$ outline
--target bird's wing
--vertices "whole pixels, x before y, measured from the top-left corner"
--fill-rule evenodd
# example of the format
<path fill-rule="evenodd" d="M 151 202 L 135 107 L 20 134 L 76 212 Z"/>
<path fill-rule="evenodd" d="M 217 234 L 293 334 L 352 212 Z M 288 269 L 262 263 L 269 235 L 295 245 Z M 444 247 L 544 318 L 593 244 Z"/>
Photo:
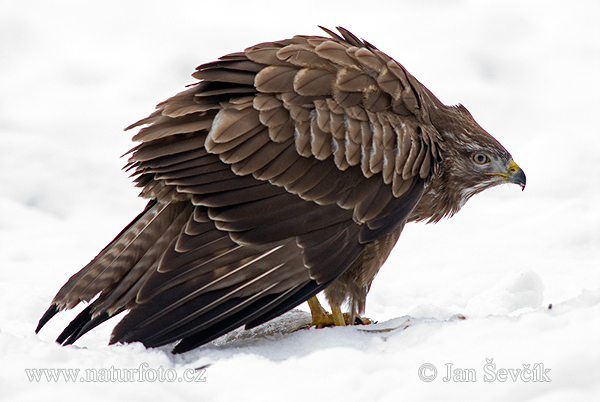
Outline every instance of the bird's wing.
<path fill-rule="evenodd" d="M 264 43 L 200 66 L 194 75 L 201 82 L 157 106 L 157 111 L 130 127 L 146 125 L 133 138 L 142 143 L 133 149 L 129 164 L 145 197 L 156 200 L 93 261 L 63 287 L 53 302 L 61 309 L 103 293 L 63 337 L 73 340 L 101 321 L 125 309 L 132 309 L 115 329 L 112 341 L 141 341 L 153 347 L 184 338 L 177 351 L 186 351 L 242 324 L 255 325 L 284 312 L 317 293 L 345 271 L 360 254 L 365 244 L 387 234 L 403 222 L 417 203 L 438 156 L 439 136 L 429 120 L 420 84 L 402 66 L 372 46 L 340 28 L 342 37 L 328 31 L 333 38 L 301 36 L 278 42 Z"/>
<path fill-rule="evenodd" d="M 202 82 L 161 104 L 155 113 L 132 126 L 148 124 L 133 139 L 143 142 L 134 152 L 130 161 L 140 175 L 137 182 L 144 187 L 144 195 L 154 198 L 175 188 L 178 193 L 193 194 L 195 203 L 215 207 L 227 206 L 228 193 L 221 197 L 206 194 L 206 189 L 200 181 L 206 181 L 206 174 L 190 169 L 191 161 L 177 171 L 169 167 L 168 175 L 155 174 L 156 158 L 163 164 L 174 146 L 187 150 L 185 157 L 193 157 L 192 152 L 207 152 L 216 155 L 249 184 L 253 178 L 283 187 L 289 192 L 320 205 L 335 204 L 353 212 L 353 220 L 372 229 L 377 219 L 389 215 L 387 207 L 415 186 L 416 181 L 428 179 L 439 153 L 440 136 L 429 120 L 427 90 L 398 63 L 369 44 L 361 41 L 342 28 L 343 39 L 330 32 L 333 38 L 298 36 L 288 40 L 260 44 L 199 67 L 194 75 Z M 181 143 L 184 133 L 207 131 L 207 138 L 191 135 L 188 143 Z M 215 182 L 230 174 L 224 166 L 222 174 L 210 176 Z M 234 224 L 218 223 L 220 228 L 237 232 Z M 369 236 L 364 228 L 364 239 L 376 237 L 379 233 Z M 254 240 L 246 234 L 239 239 Z"/>

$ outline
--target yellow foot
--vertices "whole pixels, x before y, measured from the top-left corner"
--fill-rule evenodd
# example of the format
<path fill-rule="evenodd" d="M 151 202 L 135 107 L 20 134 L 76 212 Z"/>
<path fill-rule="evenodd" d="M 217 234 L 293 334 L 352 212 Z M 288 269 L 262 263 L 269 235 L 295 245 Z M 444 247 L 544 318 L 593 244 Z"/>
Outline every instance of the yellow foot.
<path fill-rule="evenodd" d="M 329 314 L 321 305 L 316 297 L 313 297 L 307 301 L 311 310 L 312 320 L 310 327 L 314 327 L 321 328 L 331 326 L 360 325 L 366 325 L 374 323 L 373 321 L 367 318 L 354 315 L 354 322 L 351 322 L 353 314 L 349 313 L 342 313 L 339 306 L 332 306 L 332 314 Z"/>

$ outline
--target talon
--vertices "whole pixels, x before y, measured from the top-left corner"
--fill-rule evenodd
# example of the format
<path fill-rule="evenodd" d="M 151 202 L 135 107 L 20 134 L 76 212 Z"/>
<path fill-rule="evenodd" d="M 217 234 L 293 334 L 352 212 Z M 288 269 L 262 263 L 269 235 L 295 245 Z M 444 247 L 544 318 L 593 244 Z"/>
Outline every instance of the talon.
<path fill-rule="evenodd" d="M 332 306 L 332 314 L 329 314 L 321 305 L 316 297 L 313 297 L 307 301 L 311 310 L 312 320 L 310 327 L 322 328 L 332 326 L 361 325 L 368 325 L 374 323 L 374 321 L 368 318 L 359 316 L 351 313 L 342 313 L 339 306 Z M 354 317 L 353 323 L 352 321 L 352 317 Z"/>
<path fill-rule="evenodd" d="M 356 316 L 355 317 L 355 324 L 353 325 L 368 325 L 377 323 L 377 321 L 372 320 L 366 317 L 359 317 L 358 315 Z"/>

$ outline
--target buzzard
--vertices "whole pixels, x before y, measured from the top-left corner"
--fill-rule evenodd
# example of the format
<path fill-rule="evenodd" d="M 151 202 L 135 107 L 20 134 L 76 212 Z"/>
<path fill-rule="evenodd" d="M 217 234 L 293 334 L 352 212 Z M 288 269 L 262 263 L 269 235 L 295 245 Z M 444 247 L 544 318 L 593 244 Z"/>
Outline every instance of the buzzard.
<path fill-rule="evenodd" d="M 142 127 L 132 139 L 140 143 L 129 152 L 128 164 L 143 197 L 150 200 L 145 209 L 111 243 L 62 287 L 39 322 L 36 332 L 59 311 L 92 301 L 65 329 L 56 341 L 68 345 L 96 326 L 121 312 L 129 311 L 115 327 L 110 342 L 142 342 L 147 348 L 178 342 L 172 353 L 186 352 L 243 325 L 251 329 L 309 300 L 315 325 L 359 323 L 371 283 L 408 221 L 434 222 L 456 213 L 470 197 L 488 188 L 507 182 L 525 187 L 526 177 L 507 150 L 477 124 L 464 106 L 446 106 L 394 59 L 341 27 L 338 34 L 323 28 L 330 37 L 306 36 L 259 44 L 199 66 L 193 75 L 198 81 L 186 90 L 159 104 L 155 112 L 127 128 Z M 323 289 L 333 312 L 328 315 L 314 296 Z M 349 306 L 349 314 L 341 314 L 342 304 Z"/>

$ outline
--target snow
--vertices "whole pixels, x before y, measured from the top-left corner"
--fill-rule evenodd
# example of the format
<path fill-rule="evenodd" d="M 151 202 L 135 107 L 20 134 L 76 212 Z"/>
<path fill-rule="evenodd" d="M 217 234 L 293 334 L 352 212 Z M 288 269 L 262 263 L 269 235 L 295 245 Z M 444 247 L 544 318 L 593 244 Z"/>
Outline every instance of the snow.
<path fill-rule="evenodd" d="M 359 401 L 438 400 L 495 400 L 534 401 L 595 400 L 600 394 L 600 172 L 598 115 L 600 83 L 600 2 L 587 0 L 567 4 L 559 1 L 468 1 L 278 2 L 106 1 L 100 2 L 7 0 L 0 16 L 0 391 L 0 401 L 85 400 L 300 400 L 313 399 Z M 296 34 L 320 34 L 318 26 L 344 26 L 398 60 L 446 104 L 464 103 L 481 125 L 504 144 L 527 174 L 527 190 L 505 185 L 476 196 L 453 218 L 434 225 L 410 224 L 375 281 L 367 301 L 367 316 L 380 322 L 374 326 L 291 331 L 309 318 L 306 305 L 248 333 L 239 330 L 195 351 L 173 357 L 166 348 L 148 350 L 138 344 L 107 346 L 114 320 L 104 324 L 67 348 L 52 342 L 77 311 L 59 314 L 37 335 L 32 331 L 59 287 L 114 237 L 143 207 L 119 157 L 131 147 L 131 134 L 120 130 L 151 112 L 155 104 L 185 88 L 195 66 L 262 41 L 283 39 Z M 77 381 L 29 380 L 27 369 L 79 369 Z M 137 369 L 143 381 L 109 381 L 113 373 L 132 374 Z M 86 369 L 98 375 L 96 383 L 85 379 Z M 428 383 L 432 370 L 427 364 L 435 365 L 438 377 Z M 444 381 L 450 363 L 453 377 Z M 185 372 L 199 381 L 183 380 Z"/>

